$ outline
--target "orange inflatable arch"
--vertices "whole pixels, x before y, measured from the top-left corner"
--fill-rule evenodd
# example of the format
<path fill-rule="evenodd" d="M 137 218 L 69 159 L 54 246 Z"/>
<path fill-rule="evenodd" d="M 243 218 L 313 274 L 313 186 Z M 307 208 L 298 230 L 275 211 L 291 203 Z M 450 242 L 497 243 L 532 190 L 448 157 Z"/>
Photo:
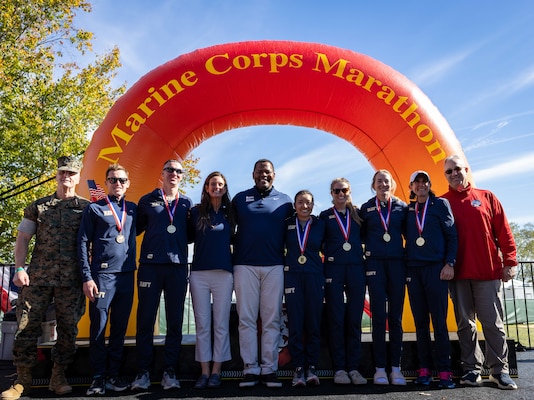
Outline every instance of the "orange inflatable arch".
<path fill-rule="evenodd" d="M 383 168 L 390 170 L 398 184 L 396 195 L 407 200 L 409 174 L 417 169 L 425 169 L 432 176 L 442 176 L 443 160 L 450 154 L 464 155 L 460 145 L 448 123 L 423 92 L 403 75 L 384 64 L 365 55 L 323 44 L 286 41 L 250 41 L 212 46 L 183 55 L 162 65 L 145 75 L 118 100 L 95 133 L 85 153 L 82 180 L 90 179 L 103 180 L 108 164 L 118 162 L 127 167 L 134 179 L 127 196 L 134 201 L 158 185 L 162 163 L 169 158 L 183 158 L 204 140 L 225 131 L 244 126 L 281 124 L 316 128 L 336 135 L 358 148 L 376 169 Z M 433 190 L 441 194 L 447 189 L 445 179 L 434 179 Z M 88 196 L 88 189 L 82 183 L 79 193 Z"/>

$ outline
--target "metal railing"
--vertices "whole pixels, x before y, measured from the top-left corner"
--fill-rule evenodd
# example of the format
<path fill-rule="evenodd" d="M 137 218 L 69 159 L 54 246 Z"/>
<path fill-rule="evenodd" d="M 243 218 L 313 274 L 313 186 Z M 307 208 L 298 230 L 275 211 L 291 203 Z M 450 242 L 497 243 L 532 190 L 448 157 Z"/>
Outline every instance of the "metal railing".
<path fill-rule="evenodd" d="M 508 338 L 514 340 L 517 351 L 534 350 L 534 261 L 523 261 L 519 263 L 518 272 L 516 279 L 503 284 L 504 301 L 505 327 Z M 13 273 L 13 265 L 0 265 L 0 282 L 3 282 L 2 287 L 2 296 L 0 300 L 1 310 L 5 311 L 9 308 L 8 304 L 10 299 L 14 297 L 12 291 L 17 289 L 9 285 L 10 279 Z M 189 291 L 186 297 L 184 313 L 183 328 L 184 335 L 194 335 L 196 331 L 191 299 Z M 162 313 L 165 307 L 160 307 L 160 314 L 159 318 L 160 326 L 160 333 L 164 333 L 165 329 L 164 322 L 165 319 Z M 361 325 L 366 331 L 370 330 L 370 318 L 365 315 Z M 0 321 L 4 319 L 4 313 L 0 311 Z"/>

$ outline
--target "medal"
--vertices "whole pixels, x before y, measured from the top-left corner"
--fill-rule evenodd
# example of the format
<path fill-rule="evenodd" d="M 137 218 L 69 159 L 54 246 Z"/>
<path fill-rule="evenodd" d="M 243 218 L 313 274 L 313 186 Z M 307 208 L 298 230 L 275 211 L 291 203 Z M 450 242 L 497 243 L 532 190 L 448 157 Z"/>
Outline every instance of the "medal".
<path fill-rule="evenodd" d="M 176 232 L 177 228 L 173 224 L 174 213 L 175 213 L 179 198 L 179 193 L 176 194 L 175 203 L 172 209 L 169 206 L 166 195 L 162 189 L 160 189 L 160 192 L 165 204 L 166 209 L 169 217 L 170 222 L 170 226 L 169 224 L 166 229 L 169 234 L 172 234 Z"/>
<path fill-rule="evenodd" d="M 389 223 L 391 212 L 391 198 L 388 198 L 388 207 L 386 217 L 385 219 L 383 215 L 382 214 L 380 205 L 380 201 L 376 197 L 375 199 L 376 209 L 379 214 L 382 225 L 385 231 L 385 232 L 382 237 L 383 239 L 386 243 L 390 241 L 391 240 L 391 236 L 388 232 Z"/>
<path fill-rule="evenodd" d="M 348 209 L 346 209 L 345 223 L 344 224 L 341 218 L 341 217 L 335 207 L 332 207 L 337 222 L 345 240 L 345 242 L 342 246 L 343 250 L 346 251 L 350 251 L 351 247 L 352 247 L 350 243 L 348 242 L 350 233 L 351 225 L 350 213 Z"/>
<path fill-rule="evenodd" d="M 426 219 L 428 202 L 429 202 L 429 197 L 427 197 L 422 213 L 422 216 L 420 220 L 419 217 L 419 202 L 416 202 L 415 207 L 415 215 L 416 225 L 419 233 L 419 237 L 417 238 L 415 242 L 417 246 L 421 247 L 425 244 L 425 240 L 422 236 L 422 234 L 424 227 Z"/>
<path fill-rule="evenodd" d="M 117 229 L 119 233 L 116 237 L 115 241 L 120 244 L 125 242 L 125 237 L 122 233 L 123 227 L 123 221 L 125 224 L 127 215 L 126 204 L 123 196 L 122 201 L 122 214 L 120 218 L 116 212 L 110 200 L 109 196 L 106 196 L 105 200 L 106 200 L 108 206 L 114 218 Z"/>
<path fill-rule="evenodd" d="M 301 233 L 300 224 L 298 218 L 296 218 L 296 229 L 297 239 L 299 247 L 301 254 L 297 259 L 300 264 L 305 264 L 307 260 L 306 256 L 304 254 L 309 234 L 311 225 L 310 226 L 311 219 L 308 219 L 303 229 L 302 235 L 301 237 Z"/>
<path fill-rule="evenodd" d="M 298 262 L 301 264 L 305 264 L 307 260 L 306 256 L 302 255 L 298 257 Z"/>

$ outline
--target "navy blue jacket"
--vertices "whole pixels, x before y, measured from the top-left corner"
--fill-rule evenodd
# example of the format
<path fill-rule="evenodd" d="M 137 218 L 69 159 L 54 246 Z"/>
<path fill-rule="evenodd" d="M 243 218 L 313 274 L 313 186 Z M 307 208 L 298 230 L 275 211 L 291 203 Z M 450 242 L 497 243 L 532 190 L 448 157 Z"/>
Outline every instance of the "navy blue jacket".
<path fill-rule="evenodd" d="M 135 203 L 126 201 L 126 219 L 122 221 L 122 233 L 125 238 L 124 243 L 119 243 L 115 240 L 119 233 L 115 219 L 105 199 L 87 205 L 84 211 L 78 234 L 78 250 L 79 264 L 82 276 L 82 283 L 94 279 L 91 274 L 100 273 L 114 273 L 132 271 L 136 269 L 135 259 L 136 255 L 136 221 L 137 207 Z M 118 217 L 122 219 L 122 200 L 118 204 L 114 197 L 110 196 L 112 205 Z"/>
<path fill-rule="evenodd" d="M 222 207 L 217 214 L 211 207 L 209 212 L 210 216 L 211 226 L 207 227 L 203 230 L 198 227 L 199 215 L 199 207 L 196 206 L 191 209 L 191 219 L 190 217 L 191 231 L 193 232 L 194 250 L 193 259 L 191 267 L 191 271 L 221 269 L 233 272 L 231 249 L 231 244 L 233 233 L 231 230 L 231 224 L 225 216 L 225 211 Z"/>
<path fill-rule="evenodd" d="M 325 225 L 323 221 L 313 216 L 310 224 L 310 228 L 304 254 L 306 261 L 303 265 L 298 262 L 298 258 L 301 256 L 301 252 L 296 230 L 299 229 L 301 234 L 301 239 L 304 236 L 303 229 L 296 219 L 296 215 L 287 219 L 285 223 L 285 245 L 286 249 L 285 262 L 285 271 L 308 273 L 317 273 L 324 274 L 323 261 L 320 254 L 325 234 Z"/>
<path fill-rule="evenodd" d="M 232 200 L 237 220 L 237 231 L 234 249 L 234 265 L 248 265 L 259 266 L 282 265 L 284 261 L 284 230 L 286 218 L 290 217 L 294 212 L 291 199 L 288 195 L 277 191 L 274 187 L 266 193 L 261 193 L 254 187 L 236 194 Z"/>
<path fill-rule="evenodd" d="M 415 213 L 415 208 L 416 202 L 411 202 L 408 208 L 406 238 L 407 266 L 418 266 L 437 262 L 454 264 L 458 246 L 457 233 L 453 215 L 448 200 L 430 194 L 422 236 L 425 241 L 424 246 L 417 246 L 416 241 L 419 236 Z M 424 204 L 420 204 L 418 208 L 419 212 L 419 219 L 421 222 Z"/>
<path fill-rule="evenodd" d="M 345 242 L 344 235 L 338 223 L 332 207 L 321 212 L 319 218 L 325 222 L 326 228 L 326 233 L 324 249 L 325 265 L 332 264 L 342 265 L 353 264 L 363 264 L 363 253 L 361 237 L 361 226 L 351 218 L 350 221 L 350 230 L 348 240 L 351 246 L 350 251 L 345 251 L 342 246 Z M 343 223 L 347 222 L 344 215 L 340 215 Z"/>
<path fill-rule="evenodd" d="M 388 232 L 392 238 L 388 243 L 382 239 L 385 231 L 380 217 L 378 213 L 375 201 L 376 197 L 373 197 L 361 206 L 360 211 L 360 216 L 364 221 L 362 229 L 362 240 L 365 245 L 365 254 L 366 258 L 392 258 L 403 259 L 405 255 L 404 252 L 403 237 L 406 227 L 407 204 L 401 200 L 395 197 L 391 197 L 391 212 Z M 387 207 L 381 207 L 385 220 L 386 214 Z"/>
<path fill-rule="evenodd" d="M 139 262 L 142 264 L 164 264 L 168 263 L 185 264 L 188 262 L 188 242 L 187 225 L 192 202 L 190 198 L 184 195 L 180 194 L 173 218 L 173 224 L 176 228 L 176 232 L 171 234 L 167 232 L 167 228 L 170 224 L 170 218 L 160 189 L 157 189 L 145 195 L 139 200 L 138 207 L 137 234 L 145 233 L 141 246 L 141 250 Z M 174 201 L 168 204 L 171 209 L 174 207 Z"/>

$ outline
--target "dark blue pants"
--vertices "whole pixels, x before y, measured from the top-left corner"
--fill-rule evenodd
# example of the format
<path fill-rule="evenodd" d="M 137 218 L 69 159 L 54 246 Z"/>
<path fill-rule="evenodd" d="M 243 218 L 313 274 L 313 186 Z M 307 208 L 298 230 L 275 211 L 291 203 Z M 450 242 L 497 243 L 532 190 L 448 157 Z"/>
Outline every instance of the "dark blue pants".
<path fill-rule="evenodd" d="M 138 272 L 138 298 L 136 344 L 137 360 L 139 370 L 150 370 L 153 358 L 153 349 L 154 327 L 162 291 L 164 296 L 167 329 L 164 348 L 164 356 L 165 368 L 171 367 L 176 368 L 179 360 L 182 338 L 182 328 L 185 298 L 187 286 L 187 264 L 140 264 Z"/>
<path fill-rule="evenodd" d="M 436 354 L 436 366 L 439 371 L 450 371 L 451 366 L 450 355 L 450 344 L 447 324 L 448 298 L 448 281 L 440 280 L 440 273 L 444 263 L 435 263 L 420 267 L 407 267 L 407 285 L 411 308 L 415 323 L 416 331 L 419 367 L 432 369 L 432 354 L 430 328 L 430 317 L 434 330 Z"/>
<path fill-rule="evenodd" d="M 339 265 L 335 264 L 325 264 L 325 271 L 326 280 L 325 293 L 329 338 L 329 347 L 334 371 L 341 370 L 358 370 L 361 356 L 361 324 L 364 305 L 366 280 L 364 265 L 360 264 Z M 345 304 L 345 294 L 347 299 Z"/>
<path fill-rule="evenodd" d="M 400 367 L 401 361 L 403 333 L 402 324 L 402 317 L 405 293 L 405 285 L 406 277 L 404 261 L 400 259 L 376 259 L 368 258 L 365 262 L 372 317 L 372 328 L 373 350 L 375 362 L 375 367 L 383 368 L 387 367 L 386 334 L 386 320 L 389 330 L 390 353 L 391 366 Z"/>
<path fill-rule="evenodd" d="M 300 367 L 317 366 L 320 357 L 321 345 L 321 323 L 323 307 L 324 289 L 324 275 L 315 273 L 284 272 L 285 300 L 288 316 L 288 325 L 289 333 L 288 346 L 292 361 L 293 367 Z"/>
<path fill-rule="evenodd" d="M 119 273 L 99 273 L 94 276 L 100 295 L 94 302 L 89 302 L 90 330 L 90 359 L 94 376 L 104 376 L 117 377 L 121 366 L 124 341 L 133 301 L 134 287 L 134 271 Z M 105 342 L 105 335 L 108 318 L 110 326 L 110 334 L 107 349 Z"/>

